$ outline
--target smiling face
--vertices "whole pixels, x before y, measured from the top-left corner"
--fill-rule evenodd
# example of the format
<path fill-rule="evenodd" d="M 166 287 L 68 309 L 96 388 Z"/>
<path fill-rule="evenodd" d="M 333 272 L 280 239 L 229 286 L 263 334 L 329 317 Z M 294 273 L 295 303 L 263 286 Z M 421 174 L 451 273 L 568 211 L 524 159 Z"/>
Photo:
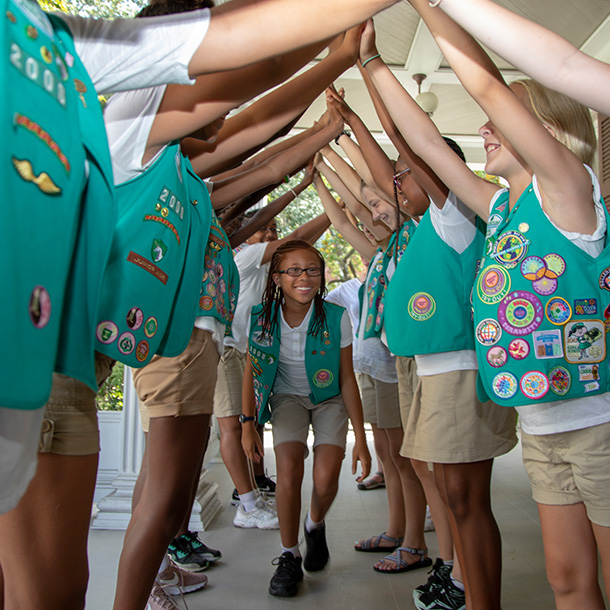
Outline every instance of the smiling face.
<path fill-rule="evenodd" d="M 309 276 L 304 270 L 300 276 L 296 277 L 291 276 L 286 273 L 273 273 L 273 281 L 281 288 L 286 306 L 290 308 L 308 306 L 320 290 L 322 281 L 322 276 Z M 303 249 L 299 249 L 284 254 L 278 266 L 279 271 L 284 271 L 290 268 L 296 267 L 301 269 L 314 268 L 322 269 L 322 261 L 315 251 Z"/>
<path fill-rule="evenodd" d="M 412 174 L 405 161 L 400 156 L 396 163 L 396 172 L 393 178 L 396 189 L 396 194 L 403 209 L 412 217 L 418 217 L 423 215 L 429 207 L 429 199 L 426 194 L 415 181 Z"/>
<path fill-rule="evenodd" d="M 396 229 L 396 209 L 394 205 L 390 203 L 372 188 L 366 185 L 362 187 L 362 194 L 366 204 L 369 208 L 372 214 L 373 220 L 382 222 L 393 231 Z"/>
<path fill-rule="evenodd" d="M 277 230 L 277 225 L 275 219 L 272 219 L 271 221 L 262 227 L 255 233 L 245 241 L 249 244 L 261 243 L 265 243 L 277 240 L 278 239 Z"/>

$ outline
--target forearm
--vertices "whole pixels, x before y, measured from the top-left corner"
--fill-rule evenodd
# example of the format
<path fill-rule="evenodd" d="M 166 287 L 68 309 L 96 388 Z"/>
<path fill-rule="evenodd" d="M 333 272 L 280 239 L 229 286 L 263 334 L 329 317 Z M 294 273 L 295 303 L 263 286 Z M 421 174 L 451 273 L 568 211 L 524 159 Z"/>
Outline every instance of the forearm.
<path fill-rule="evenodd" d="M 348 416 L 351 422 L 355 438 L 357 442 L 366 442 L 366 437 L 364 429 L 364 422 L 362 405 L 360 395 L 353 371 L 342 371 L 341 382 L 341 395 L 343 399 Z"/>
<path fill-rule="evenodd" d="M 329 146 L 321 151 L 324 156 L 353 197 L 360 201 L 362 200 L 361 191 L 361 178 L 351 166 L 337 153 Z M 344 198 L 342 193 L 339 193 L 342 198 Z M 335 188 L 334 185 L 330 184 Z"/>

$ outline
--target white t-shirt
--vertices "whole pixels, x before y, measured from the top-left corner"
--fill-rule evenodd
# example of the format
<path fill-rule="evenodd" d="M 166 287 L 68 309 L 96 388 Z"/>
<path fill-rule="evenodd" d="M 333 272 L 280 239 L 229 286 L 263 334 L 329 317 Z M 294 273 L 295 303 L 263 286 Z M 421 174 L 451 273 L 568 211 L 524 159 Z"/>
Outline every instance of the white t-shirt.
<path fill-rule="evenodd" d="M 326 295 L 325 300 L 331 303 L 344 307 L 350 317 L 353 333 L 353 347 L 355 355 L 357 340 L 357 333 L 359 318 L 359 300 L 358 295 L 362 283 L 358 278 L 354 278 L 345 282 L 341 283 Z"/>
<path fill-rule="evenodd" d="M 587 428 L 604 423 L 610 422 L 610 392 L 594 396 L 516 407 L 522 428 L 527 434 L 540 435 L 551 434 Z M 592 256 L 597 257 L 604 248 L 604 240 L 606 228 L 606 220 L 598 180 L 591 170 L 587 168 L 591 174 L 593 187 L 593 196 L 597 219 L 597 226 L 595 232 L 591 235 L 581 234 L 567 231 L 555 226 L 547 215 L 547 218 L 559 232 L 577 246 Z M 534 192 L 541 206 L 541 199 L 537 180 L 535 175 L 533 181 Z M 490 204 L 490 210 L 496 200 L 497 194 Z"/>
<path fill-rule="evenodd" d="M 262 262 L 268 243 L 255 243 L 257 244 L 245 245 L 235 253 L 235 262 L 238 269 L 240 280 L 240 287 L 238 299 L 231 328 L 232 335 L 225 338 L 224 343 L 225 347 L 233 347 L 241 353 L 246 353 L 248 344 L 248 333 L 251 311 L 252 307 L 261 303 L 269 269 L 269 263 L 263 264 Z"/>
<path fill-rule="evenodd" d="M 464 204 L 450 191 L 444 206 L 440 210 L 432 201 L 429 208 L 429 212 L 432 224 L 439 237 L 460 255 L 470 246 L 476 235 L 476 214 Z M 458 350 L 433 354 L 415 355 L 418 376 L 427 376 L 459 370 L 477 370 L 478 367 L 475 350 Z"/>
<path fill-rule="evenodd" d="M 290 327 L 286 322 L 280 308 L 280 326 L 281 339 L 279 360 L 276 378 L 273 387 L 274 394 L 289 394 L 301 396 L 309 396 L 311 389 L 309 385 L 305 367 L 305 349 L 308 326 L 313 310 L 313 301 L 308 312 L 300 325 L 294 328 Z M 341 338 L 340 347 L 344 348 L 352 343 L 352 326 L 348 315 L 345 311 L 341 320 Z"/>

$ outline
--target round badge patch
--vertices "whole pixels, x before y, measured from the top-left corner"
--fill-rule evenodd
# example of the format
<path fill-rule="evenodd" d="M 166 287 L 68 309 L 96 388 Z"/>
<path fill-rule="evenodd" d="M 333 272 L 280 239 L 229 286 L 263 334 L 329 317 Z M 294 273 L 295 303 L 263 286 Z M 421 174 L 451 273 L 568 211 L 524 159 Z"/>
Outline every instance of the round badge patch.
<path fill-rule="evenodd" d="M 553 297 L 546 303 L 546 317 L 552 324 L 561 325 L 569 321 L 572 315 L 572 310 L 570 304 L 564 299 L 560 297 Z"/>
<path fill-rule="evenodd" d="M 314 383 L 317 387 L 324 388 L 330 386 L 333 381 L 333 375 L 331 371 L 327 369 L 321 369 L 314 374 Z"/>
<path fill-rule="evenodd" d="M 548 296 L 552 294 L 556 291 L 558 284 L 557 279 L 545 277 L 540 279 L 533 282 L 532 286 L 535 292 L 539 294 L 544 296 Z"/>
<path fill-rule="evenodd" d="M 565 260 L 559 254 L 551 253 L 544 256 L 544 260 L 546 264 L 547 268 L 545 273 L 547 277 L 555 279 L 561 276 L 564 272 L 566 268 Z"/>
<path fill-rule="evenodd" d="M 507 296 L 500 304 L 498 308 L 498 320 L 502 328 L 507 332 L 513 335 L 522 336 L 529 334 L 539 327 L 543 318 L 543 307 L 539 298 L 532 293 L 525 291 L 515 291 Z"/>
<path fill-rule="evenodd" d="M 515 265 L 526 257 L 529 242 L 521 233 L 514 231 L 507 231 L 498 237 L 494 249 L 493 256 L 497 262 L 511 267 Z"/>
<path fill-rule="evenodd" d="M 426 321 L 434 315 L 436 308 L 435 302 L 432 296 L 427 293 L 421 292 L 413 295 L 410 300 L 408 306 L 408 312 L 412 318 L 418 321 Z"/>
<path fill-rule="evenodd" d="M 515 338 L 509 343 L 508 347 L 508 351 L 511 357 L 518 360 L 522 360 L 528 356 L 530 351 L 530 346 L 528 342 L 524 339 L 520 338 Z"/>
<path fill-rule="evenodd" d="M 497 321 L 491 318 L 482 320 L 477 326 L 476 333 L 477 342 L 485 346 L 491 346 L 498 343 L 502 335 L 502 330 Z"/>
<path fill-rule="evenodd" d="M 101 343 L 108 344 L 112 343 L 117 337 L 118 333 L 118 327 L 114 322 L 110 321 L 104 321 L 97 325 L 96 333 L 96 337 Z"/>
<path fill-rule="evenodd" d="M 204 296 L 199 299 L 199 306 L 201 310 L 207 311 L 211 310 L 213 306 L 213 299 L 209 296 Z"/>
<path fill-rule="evenodd" d="M 137 344 L 136 353 L 136 357 L 139 362 L 143 362 L 147 359 L 150 349 L 148 342 L 143 340 Z"/>
<path fill-rule="evenodd" d="M 130 332 L 125 332 L 120 335 L 117 344 L 118 348 L 121 353 L 126 355 L 130 354 L 134 351 L 136 343 L 134 335 Z"/>
<path fill-rule="evenodd" d="M 39 285 L 34 287 L 30 296 L 28 307 L 28 312 L 32 323 L 36 328 L 41 329 L 45 327 L 49 323 L 51 315 L 51 300 L 48 291 L 42 286 Z"/>
<path fill-rule="evenodd" d="M 530 227 L 528 223 L 524 222 L 523 222 L 519 224 L 518 228 L 520 232 L 525 233 L 530 230 L 529 229 Z"/>
<path fill-rule="evenodd" d="M 487 304 L 495 304 L 500 302 L 509 292 L 511 283 L 509 274 L 505 269 L 495 265 L 491 265 L 484 269 L 479 276 L 479 280 L 477 284 L 477 293 L 481 301 Z"/>
<path fill-rule="evenodd" d="M 498 346 L 494 346 L 489 349 L 486 356 L 488 362 L 492 367 L 499 368 L 503 366 L 507 362 L 508 356 L 506 350 L 502 347 Z"/>
<path fill-rule="evenodd" d="M 366 320 L 365 331 L 369 332 L 372 327 L 373 323 L 373 314 L 371 313 L 369 313 Z"/>
<path fill-rule="evenodd" d="M 140 328 L 143 322 L 143 313 L 141 309 L 137 307 L 132 307 L 129 311 L 126 317 L 126 321 L 129 328 L 133 330 L 136 330 Z"/>
<path fill-rule="evenodd" d="M 520 384 L 522 393 L 527 397 L 531 399 L 540 399 L 549 391 L 549 380 L 544 373 L 537 371 L 532 371 L 524 374 L 521 379 Z"/>
<path fill-rule="evenodd" d="M 567 394 L 571 386 L 571 377 L 569 372 L 564 366 L 558 366 L 553 368 L 549 372 L 549 379 L 551 391 L 560 396 L 563 396 Z"/>
<path fill-rule="evenodd" d="M 158 323 L 155 317 L 150 317 L 146 322 L 144 328 L 145 335 L 149 338 L 152 338 L 156 333 L 158 329 Z"/>
<path fill-rule="evenodd" d="M 599 284 L 600 288 L 610 291 L 610 267 L 607 267 L 600 275 L 599 280 Z"/>
<path fill-rule="evenodd" d="M 492 382 L 492 388 L 495 395 L 496 396 L 501 399 L 507 399 L 511 398 L 516 394 L 518 387 L 517 379 L 514 375 L 508 372 L 502 372 L 495 376 Z"/>
<path fill-rule="evenodd" d="M 535 256 L 529 256 L 522 261 L 521 266 L 521 272 L 525 279 L 533 281 L 538 280 L 545 276 L 546 268 L 546 263 L 542 258 Z"/>

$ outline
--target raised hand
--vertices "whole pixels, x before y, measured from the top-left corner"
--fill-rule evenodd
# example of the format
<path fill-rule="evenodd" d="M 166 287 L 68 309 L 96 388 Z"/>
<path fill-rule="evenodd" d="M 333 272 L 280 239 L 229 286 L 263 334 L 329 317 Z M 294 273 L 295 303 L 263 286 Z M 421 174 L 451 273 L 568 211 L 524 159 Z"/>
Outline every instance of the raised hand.
<path fill-rule="evenodd" d="M 362 63 L 379 53 L 376 44 L 376 35 L 373 21 L 372 19 L 368 19 L 365 24 L 364 28 L 360 37 L 359 60 Z"/>

